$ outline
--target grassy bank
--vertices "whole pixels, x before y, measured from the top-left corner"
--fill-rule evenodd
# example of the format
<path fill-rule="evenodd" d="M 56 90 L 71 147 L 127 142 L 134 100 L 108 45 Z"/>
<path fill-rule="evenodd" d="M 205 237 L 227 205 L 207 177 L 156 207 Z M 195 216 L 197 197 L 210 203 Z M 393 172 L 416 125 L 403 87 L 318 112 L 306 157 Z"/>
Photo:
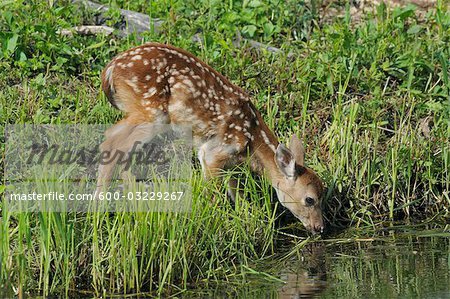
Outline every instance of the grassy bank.
<path fill-rule="evenodd" d="M 306 142 L 307 164 L 323 177 L 327 187 L 324 209 L 329 228 L 342 228 L 348 226 L 376 226 L 383 221 L 400 220 L 448 219 L 450 202 L 450 98 L 449 63 L 450 16 L 442 2 L 419 21 L 412 7 L 390 10 L 382 5 L 358 24 L 347 17 L 322 21 L 316 5 L 305 5 L 292 1 L 264 3 L 260 2 L 158 1 L 151 2 L 135 1 L 123 8 L 138 10 L 165 21 L 159 34 L 148 32 L 143 40 L 171 43 L 195 54 L 249 92 L 268 124 L 284 142 L 294 131 Z M 280 228 L 274 225 L 277 216 L 270 202 L 272 191 L 264 180 L 249 178 L 244 190 L 251 202 L 239 201 L 234 208 L 225 199 L 225 189 L 213 182 L 205 185 L 197 170 L 193 180 L 193 211 L 189 214 L 140 213 L 132 214 L 104 214 L 10 213 L 6 204 L 1 203 L 0 242 L 0 282 L 21 291 L 64 292 L 81 289 L 101 294 L 145 291 L 174 293 L 199 283 L 216 280 L 242 283 L 261 260 L 276 253 Z M 114 110 L 99 91 L 99 74 L 109 59 L 122 50 L 141 43 L 136 37 L 120 38 L 113 36 L 61 36 L 57 30 L 94 22 L 94 14 L 69 4 L 34 1 L 23 3 L 7 1 L 0 5 L 0 124 L 28 123 L 77 124 L 112 123 L 120 119 L 120 112 Z M 282 50 L 277 54 L 232 45 L 237 29 L 243 36 L 270 44 Z M 120 21 L 116 10 L 112 10 L 107 21 L 111 25 Z M 299 224 L 289 229 L 298 235 L 306 235 Z M 192 35 L 202 32 L 202 44 L 192 41 Z"/>

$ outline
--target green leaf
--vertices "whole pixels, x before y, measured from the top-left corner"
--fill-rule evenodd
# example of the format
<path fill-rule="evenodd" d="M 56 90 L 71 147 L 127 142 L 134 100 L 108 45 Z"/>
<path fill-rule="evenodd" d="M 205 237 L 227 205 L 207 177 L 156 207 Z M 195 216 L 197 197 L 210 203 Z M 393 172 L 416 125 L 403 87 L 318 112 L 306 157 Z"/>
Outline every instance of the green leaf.
<path fill-rule="evenodd" d="M 246 27 L 245 25 L 242 31 L 243 34 L 249 36 L 249 37 L 253 37 L 257 29 L 258 28 L 254 25 L 247 25 Z"/>
<path fill-rule="evenodd" d="M 86 48 L 86 50 L 94 49 L 102 47 L 105 43 L 107 41 L 101 41 L 101 42 L 94 44 L 91 45 Z"/>
<path fill-rule="evenodd" d="M 404 20 L 413 15 L 416 9 L 416 6 L 412 4 L 408 4 L 406 7 L 402 8 L 396 8 L 394 11 L 393 15 L 394 19 L 399 18 L 402 20 Z"/>
<path fill-rule="evenodd" d="M 442 103 L 432 100 L 429 101 L 425 103 L 428 109 L 433 112 L 438 112 L 443 110 L 444 106 L 443 107 Z"/>
<path fill-rule="evenodd" d="M 4 17 L 8 25 L 11 26 L 12 24 L 12 13 L 10 11 L 6 11 L 4 14 Z"/>
<path fill-rule="evenodd" d="M 273 23 L 269 21 L 263 25 L 264 34 L 267 36 L 268 36 L 272 35 L 274 31 L 274 27 L 276 27 L 272 24 Z"/>
<path fill-rule="evenodd" d="M 62 66 L 63 65 L 68 61 L 68 59 L 63 57 L 57 57 L 56 60 L 57 64 Z"/>
<path fill-rule="evenodd" d="M 34 83 L 38 86 L 45 86 L 46 82 L 46 79 L 42 73 L 39 73 L 33 80 Z"/>
<path fill-rule="evenodd" d="M 422 26 L 418 25 L 414 25 L 412 26 L 407 30 L 407 34 L 415 34 L 419 33 L 422 29 Z"/>
<path fill-rule="evenodd" d="M 25 53 L 24 52 L 20 52 L 19 59 L 19 61 L 26 61 L 27 59 L 27 57 Z"/>
<path fill-rule="evenodd" d="M 8 40 L 7 46 L 7 50 L 9 53 L 13 53 L 17 45 L 18 36 L 19 35 L 15 34 Z"/>
<path fill-rule="evenodd" d="M 252 0 L 248 3 L 248 7 L 256 8 L 261 6 L 264 4 L 261 1 L 257 0 Z"/>

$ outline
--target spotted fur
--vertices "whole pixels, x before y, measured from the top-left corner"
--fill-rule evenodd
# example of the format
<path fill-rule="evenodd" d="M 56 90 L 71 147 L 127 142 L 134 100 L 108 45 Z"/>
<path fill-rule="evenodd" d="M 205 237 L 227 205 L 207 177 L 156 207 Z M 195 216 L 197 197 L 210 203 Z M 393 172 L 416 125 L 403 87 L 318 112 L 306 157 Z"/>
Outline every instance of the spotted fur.
<path fill-rule="evenodd" d="M 320 179 L 308 168 L 302 173 L 296 173 L 292 165 L 296 164 L 289 155 L 289 149 L 282 150 L 286 157 L 280 154 L 280 145 L 276 137 L 264 122 L 260 114 L 250 100 L 247 93 L 199 59 L 186 51 L 172 46 L 156 43 L 149 43 L 131 49 L 115 57 L 105 68 L 102 74 L 102 89 L 113 106 L 125 112 L 125 118 L 113 127 L 102 147 L 109 150 L 119 147 L 126 151 L 134 139 L 127 136 L 125 144 L 121 144 L 120 139 L 124 139 L 127 134 L 136 138 L 152 138 L 144 132 L 137 134 L 131 126 L 148 123 L 163 123 L 184 124 L 192 126 L 194 142 L 198 149 L 198 155 L 205 177 L 216 176 L 221 170 L 236 164 L 250 156 L 254 170 L 266 173 L 279 194 L 280 201 L 308 226 L 314 231 L 321 230 L 323 226 L 321 211 L 315 220 L 303 213 L 303 197 L 307 195 L 320 198 L 321 186 Z M 99 181 L 107 181 L 115 164 L 102 167 L 99 171 Z M 285 172 L 296 178 L 294 187 L 305 188 L 303 193 L 290 186 L 291 181 L 285 181 Z M 288 197 L 298 198 L 298 209 L 286 201 Z M 117 127 L 125 125 L 132 125 L 126 129 Z M 289 163 L 284 163 L 283 159 L 287 159 Z M 316 210 L 320 208 L 320 199 Z M 293 190 L 286 193 L 288 188 Z"/>

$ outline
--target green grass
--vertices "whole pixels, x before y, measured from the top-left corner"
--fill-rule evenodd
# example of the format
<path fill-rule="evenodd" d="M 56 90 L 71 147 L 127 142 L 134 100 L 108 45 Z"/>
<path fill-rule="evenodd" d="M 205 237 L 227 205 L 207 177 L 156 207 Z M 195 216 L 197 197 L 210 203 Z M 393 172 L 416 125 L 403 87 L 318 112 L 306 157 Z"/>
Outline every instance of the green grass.
<path fill-rule="evenodd" d="M 327 187 L 324 209 L 329 228 L 372 226 L 387 220 L 422 220 L 449 216 L 450 196 L 450 101 L 449 62 L 450 16 L 443 2 L 419 21 L 411 7 L 393 11 L 381 6 L 357 25 L 347 17 L 319 23 L 318 2 L 308 5 L 295 2 L 223 1 L 134 1 L 124 7 L 139 10 L 166 21 L 160 33 L 146 33 L 142 39 L 95 36 L 62 37 L 57 33 L 59 29 L 92 22 L 92 14 L 62 1 L 50 6 L 51 1 L 31 1 L 20 3 L 6 1 L 0 5 L 0 119 L 2 134 L 5 123 L 24 123 L 79 124 L 113 123 L 122 117 L 100 93 L 99 73 L 114 54 L 145 41 L 165 42 L 184 48 L 198 56 L 240 86 L 249 91 L 268 124 L 284 142 L 294 132 L 306 142 L 307 163 L 323 177 Z M 251 201 L 241 200 L 233 209 L 226 201 L 224 188 L 217 182 L 205 184 L 196 170 L 193 182 L 193 210 L 190 214 L 136 213 L 99 214 L 9 213 L 5 203 L 1 203 L 0 238 L 0 282 L 23 292 L 66 293 L 81 288 L 99 295 L 132 292 L 175 293 L 195 285 L 215 281 L 242 282 L 254 266 L 277 251 L 277 238 L 284 229 L 276 227 L 274 209 L 270 202 L 272 191 L 265 180 L 256 181 L 244 171 L 247 180 L 244 192 Z M 231 45 L 237 29 L 245 36 L 279 47 L 282 51 L 276 54 Z M 191 37 L 201 30 L 204 44 L 193 43 Z M 112 10 L 108 23 L 117 22 L 117 11 Z M 299 224 L 291 228 L 295 234 L 303 234 Z"/>

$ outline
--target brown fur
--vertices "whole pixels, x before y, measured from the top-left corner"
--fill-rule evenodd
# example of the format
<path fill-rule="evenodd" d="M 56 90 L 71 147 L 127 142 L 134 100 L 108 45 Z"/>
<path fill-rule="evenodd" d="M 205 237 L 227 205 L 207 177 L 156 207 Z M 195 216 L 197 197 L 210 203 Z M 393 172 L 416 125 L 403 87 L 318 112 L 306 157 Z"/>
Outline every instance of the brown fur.
<path fill-rule="evenodd" d="M 107 65 L 102 73 L 102 88 L 111 104 L 126 113 L 125 118 L 106 132 L 106 140 L 102 145 L 102 150 L 111 151 L 119 149 L 126 152 L 130 150 L 134 142 L 151 139 L 157 132 L 150 131 L 142 124 L 162 123 L 187 124 L 192 125 L 194 141 L 199 150 L 199 158 L 206 177 L 217 176 L 220 171 L 246 158 L 249 152 L 254 170 L 266 173 L 274 186 L 284 197 L 295 198 L 295 207 L 285 200 L 287 207 L 313 231 L 323 230 L 323 222 L 320 210 L 320 197 L 323 189 L 319 178 L 309 169 L 303 167 L 303 147 L 299 141 L 294 140 L 291 151 L 284 149 L 286 163 L 297 158 L 297 174 L 292 169 L 293 163 L 280 167 L 274 153 L 280 151 L 280 145 L 276 137 L 267 126 L 245 92 L 216 71 L 188 52 L 168 45 L 149 43 L 126 51 L 117 56 Z M 108 184 L 115 161 L 109 165 L 100 166 L 98 188 Z M 302 211 L 309 211 L 304 205 L 305 195 L 312 196 L 317 200 L 314 212 L 308 216 Z M 283 173 L 292 173 L 292 177 L 288 179 Z"/>

